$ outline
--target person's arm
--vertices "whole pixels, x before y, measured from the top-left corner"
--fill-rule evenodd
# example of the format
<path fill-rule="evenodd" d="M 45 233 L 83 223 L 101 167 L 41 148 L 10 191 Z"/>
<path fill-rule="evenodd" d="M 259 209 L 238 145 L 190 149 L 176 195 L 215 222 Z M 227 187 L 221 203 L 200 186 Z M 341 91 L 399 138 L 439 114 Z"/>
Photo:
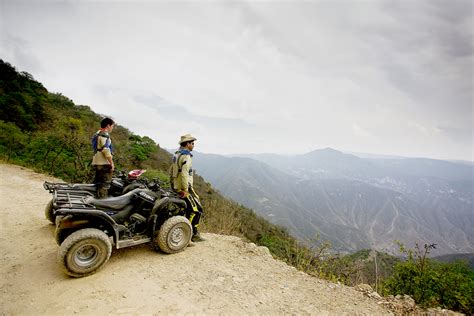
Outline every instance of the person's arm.
<path fill-rule="evenodd" d="M 114 165 L 113 158 L 111 155 L 110 157 L 106 157 L 107 160 L 111 166 L 111 168 L 112 172 L 113 172 L 115 168 Z"/>
<path fill-rule="evenodd" d="M 189 171 L 191 167 L 190 165 L 190 161 L 187 155 L 183 155 L 183 156 L 181 164 L 182 165 L 181 170 L 181 175 L 180 179 L 181 183 L 181 187 L 185 193 L 186 196 L 189 192 L 189 187 L 188 189 L 189 183 Z"/>

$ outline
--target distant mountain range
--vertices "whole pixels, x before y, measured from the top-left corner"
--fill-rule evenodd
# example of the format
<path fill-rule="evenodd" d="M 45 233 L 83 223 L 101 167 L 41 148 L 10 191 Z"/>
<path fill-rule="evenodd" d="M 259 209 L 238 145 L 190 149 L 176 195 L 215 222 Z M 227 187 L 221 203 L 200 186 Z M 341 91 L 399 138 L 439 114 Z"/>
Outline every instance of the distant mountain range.
<path fill-rule="evenodd" d="M 438 245 L 433 255 L 474 252 L 474 211 L 473 207 L 474 185 L 474 168 L 472 164 L 420 158 L 376 158 L 372 156 L 364 158 L 327 148 L 300 155 L 287 156 L 272 154 L 257 154 L 234 157 L 210 154 L 196 153 L 193 165 L 196 171 L 226 196 L 252 209 L 272 222 L 288 228 L 291 233 L 302 240 L 310 240 L 318 236 L 325 240 L 331 240 L 334 250 L 351 252 L 366 248 L 373 248 L 397 254 L 397 245 L 393 242 L 397 239 L 409 247 L 415 244 L 434 243 Z"/>

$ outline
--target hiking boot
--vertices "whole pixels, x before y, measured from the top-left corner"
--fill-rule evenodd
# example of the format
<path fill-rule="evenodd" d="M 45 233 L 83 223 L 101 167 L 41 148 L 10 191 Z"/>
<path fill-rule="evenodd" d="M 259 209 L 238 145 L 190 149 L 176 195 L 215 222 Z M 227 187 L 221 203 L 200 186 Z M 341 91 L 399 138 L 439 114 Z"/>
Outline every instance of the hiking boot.
<path fill-rule="evenodd" d="M 198 242 L 205 241 L 205 239 L 201 236 L 199 232 L 198 232 L 192 236 L 191 241 L 194 242 Z"/>

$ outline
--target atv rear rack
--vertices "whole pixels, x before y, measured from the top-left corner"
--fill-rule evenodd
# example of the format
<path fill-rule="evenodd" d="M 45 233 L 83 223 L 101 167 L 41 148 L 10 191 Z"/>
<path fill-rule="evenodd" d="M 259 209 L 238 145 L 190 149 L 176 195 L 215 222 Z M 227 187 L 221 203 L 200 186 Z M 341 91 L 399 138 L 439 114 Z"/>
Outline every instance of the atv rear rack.
<path fill-rule="evenodd" d="M 43 183 L 43 187 L 50 193 L 52 193 L 57 190 L 61 190 L 80 191 L 89 190 L 94 191 L 95 189 L 95 184 L 82 184 L 62 183 L 55 183 L 46 181 Z"/>
<path fill-rule="evenodd" d="M 74 190 L 57 190 L 52 192 L 54 193 L 53 197 L 53 204 L 55 208 L 96 208 L 93 206 L 88 204 L 84 202 L 84 197 L 90 196 L 94 197 L 92 193 L 86 191 Z"/>

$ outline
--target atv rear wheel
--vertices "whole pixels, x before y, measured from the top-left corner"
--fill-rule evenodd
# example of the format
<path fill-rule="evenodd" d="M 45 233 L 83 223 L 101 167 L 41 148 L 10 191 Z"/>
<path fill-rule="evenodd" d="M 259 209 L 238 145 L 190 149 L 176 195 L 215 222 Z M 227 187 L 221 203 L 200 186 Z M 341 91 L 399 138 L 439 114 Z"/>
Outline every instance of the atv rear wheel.
<path fill-rule="evenodd" d="M 192 235 L 192 228 L 191 224 L 187 218 L 183 216 L 173 216 L 165 221 L 158 232 L 155 235 L 153 243 L 154 243 L 155 249 L 160 249 L 164 252 L 170 254 L 179 252 L 185 249 L 188 245 L 191 239 Z"/>
<path fill-rule="evenodd" d="M 53 224 L 55 224 L 55 220 L 56 216 L 54 214 L 53 203 L 53 199 L 51 199 L 48 203 L 45 208 L 45 218 Z"/>
<path fill-rule="evenodd" d="M 63 268 L 64 272 L 69 275 L 75 277 L 82 277 L 90 275 L 94 273 L 104 266 L 110 257 L 112 249 L 112 245 L 108 236 L 103 231 L 93 228 L 85 228 L 77 231 L 68 236 L 61 245 L 57 258 L 58 262 Z"/>

